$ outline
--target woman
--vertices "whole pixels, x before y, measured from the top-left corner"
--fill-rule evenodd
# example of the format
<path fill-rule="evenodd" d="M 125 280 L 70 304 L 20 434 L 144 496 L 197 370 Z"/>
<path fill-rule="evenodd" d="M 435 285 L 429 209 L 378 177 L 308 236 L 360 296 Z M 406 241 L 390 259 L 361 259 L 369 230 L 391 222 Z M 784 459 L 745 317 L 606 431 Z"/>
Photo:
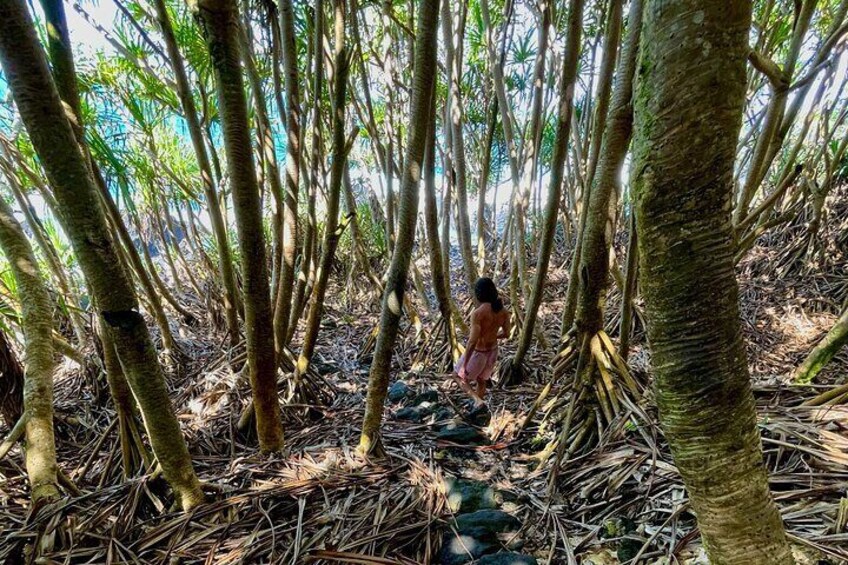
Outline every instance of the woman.
<path fill-rule="evenodd" d="M 510 314 L 505 309 L 492 279 L 485 277 L 477 280 L 474 291 L 478 307 L 472 312 L 470 322 L 470 333 L 465 352 L 456 365 L 455 372 L 461 387 L 472 397 L 474 405 L 473 413 L 485 410 L 485 394 L 497 360 L 498 340 L 508 337 L 509 333 Z"/>

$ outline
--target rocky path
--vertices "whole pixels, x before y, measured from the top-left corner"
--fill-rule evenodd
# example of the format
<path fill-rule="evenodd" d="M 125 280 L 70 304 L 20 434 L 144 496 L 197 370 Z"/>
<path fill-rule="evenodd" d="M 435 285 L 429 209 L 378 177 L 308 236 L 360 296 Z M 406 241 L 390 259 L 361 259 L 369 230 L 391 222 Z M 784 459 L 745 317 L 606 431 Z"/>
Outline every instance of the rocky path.
<path fill-rule="evenodd" d="M 522 522 L 514 515 L 515 505 L 508 493 L 499 491 L 485 482 L 461 476 L 446 475 L 444 489 L 452 515 L 447 519 L 442 536 L 441 548 L 435 563 L 442 565 L 461 565 L 470 563 L 484 565 L 537 565 L 537 558 L 520 552 L 524 544 L 521 538 Z M 436 389 L 416 390 L 403 380 L 398 380 L 390 388 L 388 397 L 395 410 L 392 418 L 418 425 L 429 425 L 435 432 L 435 439 L 449 450 L 460 450 L 490 444 L 484 429 L 491 416 L 486 412 L 469 417 L 462 407 L 458 408 Z"/>

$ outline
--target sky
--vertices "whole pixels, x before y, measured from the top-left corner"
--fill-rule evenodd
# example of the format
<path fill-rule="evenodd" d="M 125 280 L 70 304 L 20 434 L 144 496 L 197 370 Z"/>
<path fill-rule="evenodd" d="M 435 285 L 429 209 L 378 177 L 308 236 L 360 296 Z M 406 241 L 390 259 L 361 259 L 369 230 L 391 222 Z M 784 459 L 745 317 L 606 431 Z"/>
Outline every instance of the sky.
<path fill-rule="evenodd" d="M 113 0 L 71 0 L 66 10 L 71 39 L 78 57 L 89 60 L 98 50 L 110 54 L 113 49 L 101 32 L 97 30 L 73 8 L 73 4 L 82 1 L 85 10 L 101 26 L 108 31 L 112 31 L 121 17 Z M 507 204 L 512 187 L 507 171 L 500 186 L 490 188 L 487 199 L 491 205 L 496 200 L 499 210 Z M 371 186 L 379 196 L 384 197 L 384 180 L 378 171 L 352 171 L 352 176 Z M 834 83 L 834 89 L 841 81 L 848 69 L 848 54 L 842 54 Z M 518 35 L 524 35 L 526 24 L 533 19 L 528 13 L 517 19 L 521 24 L 522 29 L 517 29 Z M 542 182 L 543 189 L 541 196 L 544 200 L 547 189 L 547 177 L 543 175 Z M 40 7 L 37 2 L 30 3 L 36 11 L 37 17 L 41 18 Z M 0 95 L 6 96 L 5 84 L 0 81 Z M 622 172 L 622 182 L 627 183 L 627 167 Z M 555 43 L 555 49 L 561 49 L 561 38 Z M 281 131 L 277 131 L 278 138 L 285 139 Z M 395 179 L 395 188 L 399 186 L 399 180 Z M 535 34 L 531 34 L 532 41 L 536 40 Z M 811 88 L 809 92 L 814 92 L 816 88 Z M 602 57 L 600 51 L 596 57 Z M 279 122 L 275 128 L 280 129 Z M 423 201 L 420 209 L 423 210 Z M 808 106 L 802 111 L 806 112 Z"/>

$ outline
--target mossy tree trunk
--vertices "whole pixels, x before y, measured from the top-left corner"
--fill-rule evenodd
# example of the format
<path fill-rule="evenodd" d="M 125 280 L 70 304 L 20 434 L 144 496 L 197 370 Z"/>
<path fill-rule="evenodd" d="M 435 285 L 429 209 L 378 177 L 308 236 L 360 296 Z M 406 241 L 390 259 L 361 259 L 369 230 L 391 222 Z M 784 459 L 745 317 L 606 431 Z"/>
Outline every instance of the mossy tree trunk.
<path fill-rule="evenodd" d="M 584 229 L 582 246 L 575 258 L 579 265 L 577 280 L 568 282 L 578 286 L 578 297 L 575 321 L 577 329 L 577 343 L 582 343 L 584 335 L 593 336 L 603 329 L 604 306 L 610 275 L 610 251 L 615 233 L 615 212 L 618 196 L 621 190 L 619 179 L 631 138 L 633 121 L 632 95 L 641 28 L 641 0 L 634 0 L 631 4 L 627 41 L 623 49 L 611 106 L 599 104 L 598 109 L 610 107 L 608 115 L 596 117 L 607 124 L 603 127 L 595 127 L 596 134 L 602 137 L 595 172 L 588 195 L 586 223 Z M 612 27 L 620 27 L 620 13 L 613 11 L 611 18 L 619 22 Z"/>
<path fill-rule="evenodd" d="M 523 380 L 523 361 L 531 343 L 537 315 L 541 302 L 553 245 L 563 181 L 563 171 L 569 145 L 568 141 L 573 113 L 573 100 L 575 83 L 577 76 L 582 27 L 584 0 L 571 0 L 569 7 L 567 42 L 563 63 L 560 85 L 560 97 L 558 118 L 544 223 L 540 243 L 538 260 L 531 294 L 525 309 L 524 317 L 516 352 L 507 368 L 510 369 L 507 379 L 510 384 L 515 384 Z M 519 244 L 523 249 L 523 239 Z"/>
<path fill-rule="evenodd" d="M 17 283 L 25 345 L 24 354 L 24 381 L 23 398 L 26 421 L 25 436 L 26 441 L 25 462 L 31 489 L 31 497 L 34 505 L 57 498 L 59 494 L 57 476 L 58 469 L 53 424 L 53 376 L 56 364 L 54 359 L 52 305 L 50 297 L 31 247 L 10 206 L 0 196 L 0 247 L 5 255 Z"/>
<path fill-rule="evenodd" d="M 688 491 L 710 561 L 715 564 L 776 565 L 794 563 L 778 511 L 769 492 L 767 472 L 763 462 L 755 408 L 739 320 L 738 290 L 733 267 L 734 246 L 731 219 L 734 159 L 746 92 L 746 59 L 752 6 L 750 1 L 737 2 L 681 0 L 671 4 L 657 0 L 646 1 L 642 45 L 635 97 L 634 190 L 640 265 L 639 280 L 646 307 L 648 336 L 653 358 L 655 391 L 662 427 Z"/>
<path fill-rule="evenodd" d="M 206 35 L 216 81 L 225 147 L 242 261 L 242 274 L 244 282 L 245 329 L 248 363 L 260 450 L 264 452 L 276 452 L 283 448 L 283 433 L 276 381 L 276 365 L 266 250 L 256 170 L 251 151 L 251 139 L 238 42 L 240 24 L 234 0 L 200 0 L 195 4 L 194 9 Z"/>
<path fill-rule="evenodd" d="M 811 382 L 821 370 L 848 342 L 848 309 L 847 307 L 840 317 L 831 329 L 814 348 L 793 375 L 794 382 L 805 384 Z"/>
<path fill-rule="evenodd" d="M 146 326 L 140 313 L 135 293 L 120 262 L 97 199 L 97 189 L 64 111 L 55 85 L 51 79 L 45 56 L 39 44 L 32 21 L 23 2 L 11 0 L 0 4 L 0 54 L 7 81 L 24 124 L 54 190 L 62 222 L 90 288 L 113 338 L 125 373 L 142 412 L 154 452 L 182 507 L 187 510 L 201 503 L 203 495 L 177 420 L 171 407 L 162 371 Z"/>
<path fill-rule="evenodd" d="M 421 0 L 419 5 L 411 104 L 409 135 L 403 167 L 397 237 L 383 298 L 380 326 L 369 378 L 366 408 L 359 448 L 362 453 L 379 453 L 381 446 L 379 434 L 388 383 L 393 350 L 398 332 L 417 221 L 419 193 L 418 187 L 423 169 L 422 164 L 426 142 L 432 95 L 435 85 L 439 0 Z"/>

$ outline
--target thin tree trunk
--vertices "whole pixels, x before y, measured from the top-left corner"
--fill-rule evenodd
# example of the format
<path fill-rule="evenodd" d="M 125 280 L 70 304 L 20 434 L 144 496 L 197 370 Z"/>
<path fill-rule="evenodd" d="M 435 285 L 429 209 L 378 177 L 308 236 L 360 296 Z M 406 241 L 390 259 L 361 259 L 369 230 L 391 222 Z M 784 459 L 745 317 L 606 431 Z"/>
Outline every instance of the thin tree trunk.
<path fill-rule="evenodd" d="M 437 301 L 439 310 L 445 329 L 445 336 L 450 347 L 452 357 L 457 352 L 455 327 L 452 321 L 452 310 L 449 281 L 446 277 L 439 234 L 435 183 L 436 141 L 435 102 L 431 106 L 428 135 L 424 159 L 424 221 L 428 247 L 433 288 Z"/>
<path fill-rule="evenodd" d="M 37 216 L 32 206 L 14 174 L 9 171 L 5 171 L 7 180 L 15 198 L 22 210 L 38 245 L 47 261 L 49 267 L 66 302 L 70 304 L 69 316 L 80 348 L 86 343 L 87 337 L 85 323 L 79 310 L 80 306 L 79 298 L 75 290 L 71 286 L 69 279 L 53 245 L 46 236 L 43 225 Z"/>
<path fill-rule="evenodd" d="M 477 255 L 478 271 L 482 274 L 487 273 L 486 252 L 486 222 L 485 218 L 486 202 L 486 196 L 490 175 L 492 151 L 498 114 L 497 100 L 495 96 L 490 103 L 487 122 L 486 136 L 484 142 L 480 176 L 480 182 L 478 189 L 477 222 Z M 497 225 L 493 222 L 492 228 L 496 233 Z"/>
<path fill-rule="evenodd" d="M 756 414 L 739 320 L 738 289 L 734 272 L 731 209 L 734 158 L 746 92 L 745 67 L 751 18 L 751 2 L 681 0 L 673 5 L 656 0 L 646 1 L 639 77 L 635 94 L 634 193 L 640 264 L 640 285 L 646 306 L 648 336 L 655 370 L 655 391 L 662 427 L 688 491 L 711 564 L 777 565 L 794 563 L 779 514 L 769 492 L 756 421 Z"/>
<path fill-rule="evenodd" d="M 428 124 L 435 82 L 438 21 L 438 0 L 421 0 L 416 37 L 416 57 L 413 74 L 412 103 L 407 151 L 404 161 L 400 198 L 399 227 L 383 299 L 380 327 L 369 377 L 365 414 L 359 448 L 360 452 L 367 454 L 381 452 L 380 430 L 385 398 L 387 393 L 392 354 L 398 332 L 418 213 L 418 190 L 428 129 Z"/>
<path fill-rule="evenodd" d="M 332 164 L 321 258 L 312 294 L 303 343 L 296 367 L 296 380 L 307 372 L 316 345 L 331 268 L 340 235 L 338 218 L 343 178 L 347 165 L 347 154 L 355 138 L 345 140 L 345 113 L 347 101 L 347 82 L 350 60 L 345 43 L 345 13 L 344 0 L 336 0 L 335 13 L 335 50 L 333 100 L 333 139 Z"/>
<path fill-rule="evenodd" d="M 804 0 L 793 26 L 793 33 L 781 73 L 781 82 L 772 83 L 772 96 L 769 102 L 761 132 L 756 144 L 749 169 L 734 212 L 734 223 L 738 223 L 748 215 L 748 208 L 767 173 L 770 164 L 768 157 L 770 146 L 776 138 L 783 119 L 790 89 L 790 85 L 799 56 L 804 39 L 815 11 L 817 0 Z"/>
<path fill-rule="evenodd" d="M 257 133 L 259 137 L 258 149 L 260 153 L 262 170 L 274 203 L 274 210 L 271 221 L 273 242 L 272 249 L 272 265 L 271 288 L 277 288 L 282 265 L 282 247 L 284 204 L 284 197 L 276 155 L 273 129 L 268 114 L 267 103 L 263 88 L 262 79 L 256 66 L 252 40 L 248 35 L 247 21 L 242 21 L 238 29 L 238 37 L 241 54 L 252 96 Z"/>
<path fill-rule="evenodd" d="M 316 201 L 319 191 L 319 179 L 322 160 L 321 125 L 321 96 L 323 88 L 323 78 L 324 64 L 323 57 L 324 19 L 323 0 L 316 0 L 314 8 L 314 33 L 313 37 L 314 53 L 313 69 L 312 132 L 312 144 L 311 149 L 308 217 L 300 271 L 286 342 L 289 343 L 294 333 L 304 305 L 307 285 L 312 271 L 312 255 L 317 237 Z"/>
<path fill-rule="evenodd" d="M 626 44 L 622 50 L 620 67 L 611 106 L 599 104 L 598 109 L 610 107 L 608 115 L 599 119 L 606 122 L 606 127 L 596 127 L 596 132 L 603 137 L 597 165 L 597 174 L 592 174 L 594 179 L 588 192 L 586 224 L 583 235 L 583 245 L 574 259 L 579 265 L 577 280 L 568 282 L 578 286 L 578 300 L 575 320 L 578 333 L 577 343 L 581 343 L 585 334 L 593 336 L 603 329 L 604 306 L 610 275 L 610 253 L 615 233 L 615 210 L 617 206 L 617 197 L 621 190 L 619 179 L 631 138 L 633 122 L 632 92 L 640 37 L 642 0 L 632 0 Z M 611 20 L 619 20 L 615 27 L 620 26 L 620 17 L 613 10 Z M 603 80 L 609 80 L 610 76 L 603 72 Z"/>
<path fill-rule="evenodd" d="M 638 242 L 634 211 L 631 205 L 628 232 L 629 236 L 627 250 L 627 257 L 624 289 L 622 293 L 620 324 L 620 331 L 619 356 L 626 362 L 629 355 L 630 341 L 633 326 L 632 322 L 634 309 L 634 298 L 636 294 L 636 285 L 638 266 Z"/>
<path fill-rule="evenodd" d="M 283 448 L 283 434 L 276 382 L 276 365 L 266 250 L 255 165 L 251 151 L 247 104 L 241 70 L 238 41 L 240 23 L 234 0 L 199 0 L 195 10 L 205 32 L 217 84 L 222 126 L 242 260 L 245 301 L 245 329 L 248 365 L 256 417 L 256 428 L 261 452 L 277 452 Z"/>
<path fill-rule="evenodd" d="M 287 136 L 286 153 L 285 208 L 284 216 L 282 261 L 278 287 L 274 289 L 275 295 L 273 324 L 276 350 L 278 355 L 282 353 L 291 313 L 291 304 L 295 274 L 295 257 L 298 246 L 298 201 L 300 170 L 301 142 L 300 119 L 300 93 L 294 25 L 294 14 L 291 0 L 279 0 L 279 8 L 287 108 L 286 119 L 286 132 Z M 314 47 L 320 50 L 320 45 Z"/>
<path fill-rule="evenodd" d="M 178 47 L 168 12 L 164 0 L 154 0 L 159 27 L 165 42 L 170 64 L 174 74 L 177 92 L 186 121 L 188 131 L 200 172 L 202 185 L 213 232 L 217 246 L 219 271 L 223 286 L 224 310 L 230 344 L 235 345 L 239 339 L 238 308 L 238 291 L 235 281 L 235 276 L 231 252 L 228 239 L 226 225 L 216 191 L 210 162 L 201 128 L 196 106 L 190 88 L 183 60 Z"/>
<path fill-rule="evenodd" d="M 64 227 L 104 319 L 115 342 L 121 362 L 143 415 L 154 452 L 182 507 L 189 510 L 204 499 L 177 420 L 173 412 L 161 368 L 138 306 L 136 296 L 119 260 L 97 200 L 97 189 L 66 116 L 24 2 L 10 0 L 0 5 L 0 54 L 7 81 L 24 124 L 54 189 Z"/>
<path fill-rule="evenodd" d="M 464 20 L 454 31 L 451 15 L 451 0 L 443 0 L 442 5 L 442 32 L 446 55 L 446 66 L 450 66 L 450 95 L 449 126 L 451 130 L 452 152 L 456 183 L 457 205 L 457 234 L 468 288 L 472 290 L 477 278 L 477 272 L 471 244 L 471 233 L 468 209 L 467 178 L 463 129 L 463 108 L 460 84 L 462 77 L 462 61 L 464 33 Z"/>
<path fill-rule="evenodd" d="M 53 329 L 52 306 L 50 297 L 31 247 L 11 208 L 4 199 L 0 197 L 0 244 L 16 280 L 21 307 L 21 324 L 24 335 L 24 408 L 27 419 L 25 433 L 26 443 L 25 458 L 27 473 L 30 483 L 32 501 L 34 505 L 57 498 L 59 494 L 57 475 L 58 469 L 53 424 L 53 377 L 55 365 L 52 335 Z"/>
<path fill-rule="evenodd" d="M 560 86 L 560 100 L 556 138 L 552 160 L 544 229 L 539 250 L 539 256 L 532 291 L 524 313 L 524 319 L 516 351 L 511 363 L 511 370 L 508 380 L 513 385 L 523 380 L 523 361 L 531 343 L 537 315 L 542 299 L 554 238 L 562 187 L 563 170 L 568 149 L 568 133 L 572 125 L 574 86 L 577 76 L 582 26 L 584 0 L 571 0 L 569 7 L 569 19 L 567 34 L 567 45 L 563 62 Z M 523 251 L 523 239 L 519 243 L 519 253 Z"/>
<path fill-rule="evenodd" d="M 811 382 L 821 370 L 848 342 L 848 309 L 847 307 L 840 317 L 831 329 L 825 336 L 813 349 L 803 362 L 793 374 L 793 380 L 797 383 L 806 384 Z"/>

